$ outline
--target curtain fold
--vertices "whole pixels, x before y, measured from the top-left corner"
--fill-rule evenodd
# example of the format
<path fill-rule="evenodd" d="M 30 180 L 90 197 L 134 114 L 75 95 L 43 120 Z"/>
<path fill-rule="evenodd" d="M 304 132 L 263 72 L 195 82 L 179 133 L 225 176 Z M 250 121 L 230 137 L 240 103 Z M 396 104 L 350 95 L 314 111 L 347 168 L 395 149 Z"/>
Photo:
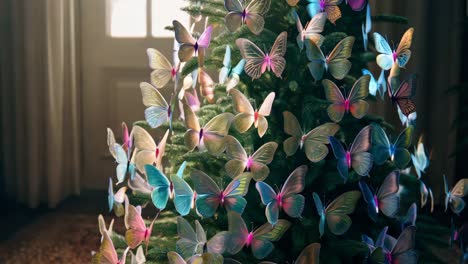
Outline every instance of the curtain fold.
<path fill-rule="evenodd" d="M 43 203 L 52 208 L 69 195 L 78 195 L 80 190 L 80 178 L 82 165 L 81 148 L 81 115 L 80 77 L 78 30 L 78 2 L 73 0 L 25 0 L 21 1 L 10 1 L 14 20 L 12 24 L 14 35 L 12 40 L 16 49 L 12 55 L 15 75 L 14 85 L 16 96 L 15 106 L 15 126 L 9 129 L 16 135 L 15 146 L 15 154 L 16 166 L 15 170 L 4 171 L 7 192 L 10 198 L 34 208 Z"/>
<path fill-rule="evenodd" d="M 451 184 L 455 184 L 457 177 L 455 173 L 455 159 L 452 155 L 456 146 L 456 132 L 452 126 L 457 114 L 457 97 L 447 94 L 447 90 L 461 81 L 461 56 L 462 48 L 463 20 L 465 15 L 466 5 L 465 0 L 453 0 L 448 5 L 446 1 L 427 1 L 419 0 L 415 1 L 399 0 L 388 1 L 370 0 L 374 14 L 394 14 L 407 17 L 409 21 L 408 25 L 402 25 L 386 23 L 374 23 L 373 31 L 384 33 L 394 46 L 398 44 L 403 33 L 410 26 L 415 28 L 412 47 L 411 46 L 412 55 L 407 67 L 402 73 L 402 78 L 406 78 L 407 74 L 416 73 L 418 77 L 416 102 L 417 106 L 417 136 L 424 135 L 425 147 L 432 151 L 431 163 L 429 169 L 421 179 L 433 189 L 436 201 L 441 201 L 443 194 L 443 186 L 442 175 L 446 174 Z M 376 112 L 383 114 L 386 120 L 395 125 L 399 121 L 394 106 L 389 102 L 383 103 L 379 102 L 376 108 Z M 412 141 L 417 143 L 417 138 Z"/>

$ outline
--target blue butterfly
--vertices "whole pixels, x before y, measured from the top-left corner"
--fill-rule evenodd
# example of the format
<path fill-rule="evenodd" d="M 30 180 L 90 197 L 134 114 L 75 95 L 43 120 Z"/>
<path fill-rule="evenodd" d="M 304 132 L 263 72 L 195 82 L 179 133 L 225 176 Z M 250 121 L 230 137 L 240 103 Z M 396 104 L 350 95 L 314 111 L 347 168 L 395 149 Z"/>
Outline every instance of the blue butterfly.
<path fill-rule="evenodd" d="M 375 195 L 371 192 L 368 186 L 364 181 L 360 181 L 359 185 L 365 201 L 368 205 L 368 212 L 371 219 L 375 222 L 377 222 L 378 213 L 380 209 L 383 214 L 389 217 L 393 218 L 397 215 L 399 208 L 399 202 L 400 200 L 398 195 L 399 185 L 399 171 L 395 170 L 390 173 L 384 180 L 381 186 L 378 191 Z"/>
<path fill-rule="evenodd" d="M 129 173 L 130 175 L 130 179 L 134 179 L 136 171 L 136 167 L 134 162 L 131 160 L 129 160 L 129 157 L 127 153 L 123 148 L 122 146 L 117 143 L 114 143 L 115 159 L 118 164 L 116 168 L 116 172 L 118 181 L 116 184 L 118 184 L 122 183 L 125 179 L 126 174 Z"/>
<path fill-rule="evenodd" d="M 241 59 L 238 63 L 234 68 L 232 68 L 231 61 L 231 49 L 229 45 L 227 45 L 226 48 L 225 55 L 223 61 L 223 66 L 220 71 L 219 76 L 219 83 L 222 84 L 226 84 L 226 91 L 228 92 L 238 84 L 240 80 L 240 76 L 243 72 L 244 71 L 244 67 L 246 63 L 245 59 Z"/>
<path fill-rule="evenodd" d="M 174 204 L 177 211 L 180 215 L 184 216 L 188 214 L 193 206 L 194 198 L 194 193 L 192 189 L 183 178 L 183 173 L 186 166 L 186 161 L 180 167 L 176 175 L 172 175 L 169 180 L 165 174 L 155 167 L 151 165 L 145 165 L 145 171 L 148 178 L 148 183 L 155 188 L 154 189 L 151 194 L 152 201 L 156 208 L 163 210 L 165 209 L 169 198 L 174 199 Z"/>
<path fill-rule="evenodd" d="M 374 96 L 376 96 L 377 92 L 378 91 L 382 99 L 383 99 L 386 91 L 387 86 L 386 85 L 384 70 L 381 70 L 378 80 L 375 79 L 373 75 L 370 71 L 366 69 L 362 69 L 362 74 L 364 75 L 368 75 L 372 78 L 370 78 L 369 89 L 369 93 Z"/>
<path fill-rule="evenodd" d="M 371 11 L 370 4 L 367 4 L 366 11 L 366 19 L 364 23 L 363 21 L 362 28 L 363 42 L 364 46 L 364 50 L 367 51 L 368 47 L 368 34 L 371 32 L 372 28 Z"/>
<path fill-rule="evenodd" d="M 403 130 L 397 138 L 395 142 L 391 143 L 387 135 L 380 125 L 373 124 L 372 135 L 372 142 L 373 146 L 372 150 L 374 158 L 375 163 L 379 165 L 383 164 L 388 158 L 394 163 L 396 167 L 400 169 L 404 169 L 411 159 L 411 155 L 407 148 L 410 146 L 414 128 L 415 127 L 411 126 Z"/>

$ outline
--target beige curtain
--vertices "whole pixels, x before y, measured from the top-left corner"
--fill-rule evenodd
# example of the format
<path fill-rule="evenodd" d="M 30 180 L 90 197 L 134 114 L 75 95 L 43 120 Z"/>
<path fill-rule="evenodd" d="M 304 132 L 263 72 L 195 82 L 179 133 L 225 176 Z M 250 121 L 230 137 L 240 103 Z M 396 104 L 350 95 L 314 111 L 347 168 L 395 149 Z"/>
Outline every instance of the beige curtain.
<path fill-rule="evenodd" d="M 15 124 L 10 130 L 16 136 L 14 150 L 9 152 L 15 154 L 15 159 L 10 158 L 8 162 L 15 162 L 16 168 L 12 168 L 11 164 L 4 166 L 5 184 L 8 196 L 31 207 L 36 207 L 41 204 L 46 204 L 50 207 L 54 207 L 62 200 L 70 195 L 78 195 L 80 190 L 79 181 L 82 167 L 81 148 L 80 86 L 78 33 L 78 0 L 10 0 L 12 19 L 12 33 L 15 50 L 13 55 L 15 98 L 15 111 Z"/>
<path fill-rule="evenodd" d="M 418 117 L 417 124 L 417 135 L 424 134 L 425 144 L 432 152 L 431 164 L 427 174 L 422 177 L 423 181 L 432 187 L 437 201 L 442 201 L 443 189 L 442 175 L 446 174 L 452 185 L 460 176 L 455 175 L 455 158 L 450 156 L 454 152 L 456 144 L 456 132 L 452 125 L 457 113 L 457 96 L 447 95 L 446 90 L 461 82 L 461 58 L 463 26 L 463 21 L 465 13 L 465 0 L 439 1 L 413 0 L 415 1 L 401 0 L 386 1 L 370 0 L 374 14 L 395 14 L 409 18 L 409 25 L 400 25 L 385 23 L 374 23 L 373 30 L 385 35 L 397 45 L 404 31 L 410 26 L 415 28 L 412 49 L 412 57 L 403 74 L 417 73 L 418 77 L 418 83 L 416 100 Z M 376 110 L 385 116 L 386 120 L 395 124 L 400 121 L 392 104 L 388 102 L 384 104 L 379 103 Z"/>

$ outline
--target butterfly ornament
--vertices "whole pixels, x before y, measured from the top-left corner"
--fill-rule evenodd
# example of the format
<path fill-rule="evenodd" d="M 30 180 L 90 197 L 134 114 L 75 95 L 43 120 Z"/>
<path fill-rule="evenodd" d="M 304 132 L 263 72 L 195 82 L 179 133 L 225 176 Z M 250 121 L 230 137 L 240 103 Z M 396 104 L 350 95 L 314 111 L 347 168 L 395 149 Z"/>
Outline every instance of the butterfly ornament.
<path fill-rule="evenodd" d="M 307 40 L 313 41 L 319 48 L 325 39 L 323 35 L 319 34 L 323 31 L 327 18 L 327 13 L 320 13 L 316 15 L 303 27 L 299 16 L 295 10 L 293 10 L 293 15 L 296 21 L 297 31 L 298 29 L 298 35 L 296 39 L 298 46 L 301 51 L 304 47 L 304 42 Z"/>
<path fill-rule="evenodd" d="M 371 219 L 375 222 L 377 222 L 378 213 L 381 212 L 388 217 L 393 218 L 397 216 L 398 211 L 400 207 L 400 199 L 398 195 L 399 187 L 399 176 L 400 174 L 398 170 L 395 170 L 390 173 L 384 180 L 382 184 L 378 190 L 376 194 L 373 194 L 367 184 L 363 181 L 359 181 L 359 186 L 363 195 L 364 200 L 368 205 L 368 212 Z"/>
<path fill-rule="evenodd" d="M 306 51 L 307 56 L 310 62 L 307 65 L 311 74 L 315 81 L 322 80 L 324 72 L 329 72 L 334 78 L 338 80 L 342 80 L 348 73 L 351 68 L 352 63 L 348 60 L 351 55 L 353 46 L 355 39 L 353 36 L 348 36 L 339 42 L 328 56 L 325 56 L 319 46 L 314 42 L 310 40 L 305 41 Z"/>
<path fill-rule="evenodd" d="M 416 94 L 416 75 L 411 75 L 408 79 L 400 83 L 398 77 L 394 77 L 390 78 L 389 88 L 387 89 L 389 97 L 394 105 L 396 104 L 403 114 L 408 118 L 410 118 L 410 114 L 415 113 L 416 109 L 415 103 L 413 99 Z"/>
<path fill-rule="evenodd" d="M 166 57 L 159 51 L 155 49 L 150 48 L 146 50 L 149 61 L 149 67 L 153 70 L 151 73 L 151 82 L 157 89 L 165 87 L 168 82 L 172 80 L 174 82 L 177 76 L 179 69 L 179 65 L 172 65 Z"/>
<path fill-rule="evenodd" d="M 117 217 L 119 217 L 124 215 L 124 206 L 123 208 L 124 199 L 127 188 L 128 187 L 121 187 L 115 194 L 113 190 L 113 185 L 112 178 L 109 178 L 108 197 L 108 203 L 109 211 L 110 213 L 113 209 Z"/>
<path fill-rule="evenodd" d="M 358 134 L 354 140 L 351 146 L 348 150 L 345 150 L 340 142 L 334 137 L 329 137 L 330 143 L 332 147 L 333 152 L 335 156 L 338 161 L 337 166 L 340 175 L 344 180 L 346 182 L 348 178 L 350 168 L 353 168 L 356 173 L 361 176 L 368 176 L 369 172 L 372 167 L 373 161 L 373 156 L 369 151 L 371 147 L 371 134 L 372 128 L 370 125 L 363 128 Z"/>
<path fill-rule="evenodd" d="M 379 124 L 373 124 L 372 135 L 372 142 L 373 146 L 372 151 L 374 158 L 374 160 L 377 165 L 381 165 L 386 162 L 387 158 L 391 160 L 397 168 L 402 169 L 406 168 L 407 165 L 411 159 L 411 155 L 407 148 L 410 146 L 414 129 L 415 128 L 411 126 L 404 129 L 392 144 L 389 139 L 386 133 Z"/>
<path fill-rule="evenodd" d="M 219 76 L 219 83 L 221 84 L 225 84 L 226 86 L 226 91 L 229 93 L 231 89 L 232 89 L 238 85 L 240 81 L 240 75 L 244 72 L 244 68 L 246 61 L 243 59 L 240 60 L 234 68 L 232 68 L 231 61 L 231 49 L 229 45 L 227 45 L 226 48 L 225 55 L 223 61 L 223 66 L 220 71 Z"/>
<path fill-rule="evenodd" d="M 351 219 L 348 215 L 353 213 L 355 209 L 357 202 L 360 197 L 360 191 L 349 191 L 339 196 L 333 201 L 325 208 L 324 207 L 320 198 L 317 193 L 314 192 L 313 195 L 314 202 L 318 213 L 320 217 L 319 228 L 320 237 L 322 237 L 325 231 L 325 222 L 326 222 L 330 231 L 335 235 L 341 235 L 345 233 L 350 227 L 352 223 Z"/>
<path fill-rule="evenodd" d="M 160 210 L 165 210 L 169 198 L 174 199 L 174 205 L 178 213 L 183 216 L 187 215 L 192 207 L 192 204 L 194 200 L 194 192 L 188 184 L 183 178 L 183 173 L 186 166 L 186 161 L 180 167 L 176 175 L 172 175 L 169 180 L 167 176 L 162 171 L 151 165 L 145 165 L 145 169 L 149 184 L 155 188 L 151 194 L 152 201 L 156 208 Z"/>
<path fill-rule="evenodd" d="M 262 203 L 266 206 L 265 210 L 265 214 L 269 223 L 273 225 L 277 225 L 280 210 L 282 210 L 291 217 L 296 218 L 301 217 L 305 202 L 305 198 L 300 194 L 303 190 L 305 186 L 305 176 L 307 172 L 307 165 L 302 165 L 294 170 L 286 180 L 280 192 L 276 193 L 271 186 L 264 182 L 256 182 L 256 188 L 260 195 Z"/>
<path fill-rule="evenodd" d="M 364 50 L 367 51 L 368 49 L 368 34 L 371 32 L 372 28 L 371 11 L 370 4 L 367 4 L 366 12 L 366 16 L 365 20 L 362 25 L 362 31 Z M 365 3 L 365 0 L 363 0 L 361 1 Z"/>
<path fill-rule="evenodd" d="M 165 148 L 169 132 L 167 129 L 165 133 L 158 144 L 156 144 L 153 138 L 148 131 L 143 128 L 139 126 L 134 126 L 132 133 L 136 150 L 135 161 L 137 169 L 141 172 L 144 172 L 144 167 L 146 164 L 155 165 L 158 169 L 162 170 L 162 159 L 165 153 Z"/>
<path fill-rule="evenodd" d="M 204 57 L 205 53 L 209 46 L 211 40 L 212 26 L 208 26 L 200 36 L 198 39 L 195 39 L 189 31 L 177 20 L 173 20 L 173 24 L 175 35 L 176 40 L 180 45 L 178 53 L 178 56 L 181 62 L 185 62 L 194 56 L 198 56 L 199 67 L 203 67 L 204 61 Z"/>
<path fill-rule="evenodd" d="M 179 239 L 176 243 L 176 250 L 181 256 L 185 258 L 189 258 L 195 255 L 200 255 L 206 252 L 207 253 L 219 254 L 223 254 L 225 249 L 225 244 L 228 239 L 228 232 L 226 231 L 219 232 L 208 241 L 205 231 L 201 225 L 198 220 L 195 220 L 195 231 L 192 227 L 187 220 L 179 216 L 177 219 L 177 231 Z"/>
<path fill-rule="evenodd" d="M 414 152 L 414 154 L 411 154 L 411 159 L 416 172 L 419 180 L 421 177 L 422 173 L 425 173 L 425 170 L 428 168 L 429 164 L 429 159 L 426 153 L 423 142 L 422 143 L 423 137 L 421 136 L 418 141 L 417 147 L 415 147 Z"/>
<path fill-rule="evenodd" d="M 449 189 L 447 179 L 445 175 L 443 177 L 444 181 L 445 199 L 445 212 L 449 206 L 450 205 L 451 210 L 456 214 L 458 215 L 465 207 L 465 203 L 463 199 L 468 193 L 468 188 L 464 188 L 466 184 L 468 187 L 468 179 L 462 179 L 458 181 L 454 187 L 450 190 Z"/>
<path fill-rule="evenodd" d="M 228 133 L 231 124 L 234 116 L 230 113 L 223 113 L 214 117 L 201 128 L 198 118 L 189 106 L 185 105 L 184 104 L 185 125 L 187 129 L 184 136 L 185 145 L 189 151 L 193 151 L 197 147 L 201 151 L 206 150 L 213 155 L 217 155 L 224 151 L 225 147 L 225 138 Z"/>
<path fill-rule="evenodd" d="M 404 34 L 396 50 L 391 50 L 390 46 L 383 36 L 376 32 L 373 33 L 374 41 L 374 45 L 379 54 L 376 59 L 377 64 L 384 70 L 390 70 L 396 62 L 399 68 L 404 68 L 408 62 L 411 56 L 410 48 L 412 43 L 412 39 L 414 31 L 414 28 L 409 28 Z"/>
<path fill-rule="evenodd" d="M 253 125 L 258 129 L 258 133 L 260 138 L 265 134 L 268 128 L 268 123 L 266 117 L 270 115 L 275 96 L 274 92 L 269 93 L 265 99 L 263 103 L 258 110 L 253 108 L 248 98 L 237 89 L 233 89 L 230 91 L 233 101 L 233 106 L 234 110 L 238 113 L 234 118 L 234 124 L 237 129 L 240 133 L 244 133 Z"/>
<path fill-rule="evenodd" d="M 229 254 L 236 254 L 241 251 L 243 247 L 250 247 L 255 258 L 262 259 L 269 255 L 274 250 L 274 246 L 272 242 L 278 241 L 289 228 L 292 224 L 286 220 L 280 219 L 275 226 L 267 223 L 254 230 L 250 231 L 248 230 L 246 225 L 240 214 L 232 211 L 228 213 L 228 221 L 230 236 L 229 242 L 227 244 L 226 249 Z"/>
<path fill-rule="evenodd" d="M 160 92 L 152 85 L 145 82 L 140 83 L 140 88 L 142 93 L 143 103 L 146 107 L 145 112 L 145 118 L 149 126 L 153 128 L 156 128 L 168 122 L 171 130 L 172 130 L 172 120 L 174 109 L 173 105 L 169 105 Z"/>
<path fill-rule="evenodd" d="M 387 85 L 385 79 L 385 71 L 383 70 L 382 69 L 378 79 L 376 80 L 374 76 L 370 71 L 366 69 L 362 69 L 362 74 L 370 76 L 369 89 L 369 94 L 370 94 L 376 97 L 377 93 L 377 91 L 383 100 L 387 87 Z"/>
<path fill-rule="evenodd" d="M 340 127 L 338 124 L 332 123 L 325 123 L 313 129 L 306 133 L 303 131 L 296 117 L 289 111 L 283 112 L 284 126 L 284 132 L 291 136 L 283 142 L 283 148 L 287 156 L 291 156 L 295 154 L 298 149 L 303 149 L 308 159 L 313 162 L 318 162 L 324 159 L 327 155 L 329 151 L 326 144 L 329 144 L 329 136 L 334 136 Z"/>
<path fill-rule="evenodd" d="M 257 46 L 249 40 L 244 38 L 240 38 L 236 40 L 236 45 L 238 46 L 242 56 L 246 63 L 244 67 L 245 72 L 253 79 L 257 79 L 261 77 L 261 75 L 267 71 L 272 71 L 276 77 L 281 78 L 282 73 L 285 67 L 286 61 L 284 57 L 287 47 L 287 32 L 281 32 L 275 41 L 271 49 L 270 53 L 265 53 Z"/>
<path fill-rule="evenodd" d="M 350 112 L 356 119 L 360 119 L 364 117 L 368 110 L 369 104 L 363 99 L 367 98 L 369 91 L 369 87 L 370 77 L 367 75 L 362 75 L 354 84 L 350 91 L 348 96 L 345 98 L 340 90 L 335 83 L 327 79 L 323 80 L 322 82 L 327 100 L 327 101 L 331 103 L 328 107 L 327 110 L 328 115 L 332 121 L 336 122 L 340 122 L 343 118 L 344 114 Z"/>
<path fill-rule="evenodd" d="M 268 176 L 270 171 L 267 165 L 271 163 L 278 146 L 277 142 L 269 142 L 264 144 L 256 151 L 252 155 L 248 155 L 245 150 L 237 139 L 231 136 L 226 136 L 226 154 L 230 160 L 225 165 L 225 169 L 228 175 L 233 178 L 241 174 L 245 171 L 250 172 L 254 181 L 262 181 Z"/>
<path fill-rule="evenodd" d="M 112 241 L 110 237 L 107 233 L 104 233 L 99 252 L 93 255 L 92 259 L 92 263 L 95 264 L 125 264 L 127 254 L 129 250 L 128 246 L 124 251 L 121 258 L 119 260 L 116 250 Z"/>
<path fill-rule="evenodd" d="M 154 223 L 159 215 L 159 213 L 152 221 L 148 227 L 146 225 L 141 215 L 141 207 L 138 209 L 134 206 L 128 203 L 128 198 L 125 205 L 125 224 L 127 228 L 125 235 L 125 239 L 128 246 L 132 249 L 137 248 L 140 244 L 144 242 L 146 246 L 146 252 L 148 251 L 148 247 L 151 234 Z"/>
<path fill-rule="evenodd" d="M 268 11 L 270 7 L 271 0 L 252 0 L 245 6 L 243 0 L 224 0 L 224 5 L 228 13 L 225 17 L 225 24 L 230 31 L 233 32 L 237 30 L 241 25 L 246 24 L 250 31 L 256 35 L 258 35 L 263 31 L 265 22 L 263 17 Z"/>
<path fill-rule="evenodd" d="M 312 18 L 316 16 L 318 14 L 324 11 L 327 15 L 328 20 L 333 24 L 335 24 L 338 19 L 342 17 L 341 11 L 338 5 L 341 4 L 342 0 L 307 0 L 308 3 L 307 7 L 307 11 L 310 17 Z"/>

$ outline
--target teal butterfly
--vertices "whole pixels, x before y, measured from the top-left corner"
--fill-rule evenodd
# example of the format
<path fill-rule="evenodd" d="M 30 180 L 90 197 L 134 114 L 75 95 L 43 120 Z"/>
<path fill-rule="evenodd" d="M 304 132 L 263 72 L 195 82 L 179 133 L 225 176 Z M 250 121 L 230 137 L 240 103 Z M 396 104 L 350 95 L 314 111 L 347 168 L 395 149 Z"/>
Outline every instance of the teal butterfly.
<path fill-rule="evenodd" d="M 320 236 L 323 236 L 325 229 L 325 222 L 327 222 L 328 227 L 334 235 L 341 235 L 345 233 L 350 227 L 352 223 L 351 218 L 347 215 L 354 212 L 358 200 L 359 200 L 361 193 L 358 191 L 350 191 L 345 193 L 344 193 L 338 197 L 325 208 L 324 207 L 317 193 L 313 192 L 313 197 L 317 211 L 320 217 L 319 230 Z"/>
<path fill-rule="evenodd" d="M 380 125 L 374 124 L 372 131 L 372 142 L 373 146 L 372 150 L 374 158 L 375 163 L 379 165 L 383 164 L 388 158 L 394 163 L 397 168 L 402 169 L 406 168 L 407 165 L 411 159 L 411 155 L 407 148 L 410 146 L 414 127 L 411 126 L 403 130 L 397 138 L 394 143 L 391 143 L 387 135 Z"/>
<path fill-rule="evenodd" d="M 186 166 L 186 161 L 180 167 L 176 175 L 172 175 L 169 180 L 163 172 L 151 165 L 145 165 L 145 171 L 148 178 L 148 183 L 155 188 L 154 189 L 151 194 L 152 201 L 156 208 L 163 210 L 165 209 L 169 198 L 174 199 L 174 204 L 177 211 L 180 215 L 184 216 L 188 214 L 193 206 L 194 196 L 194 192 L 188 184 L 183 178 L 183 173 Z"/>
<path fill-rule="evenodd" d="M 119 184 L 123 182 L 127 173 L 130 175 L 130 179 L 134 179 L 136 171 L 136 166 L 132 158 L 129 161 L 129 157 L 127 153 L 121 145 L 117 143 L 114 143 L 114 149 L 115 157 L 116 161 L 118 164 L 116 168 L 116 171 L 118 182 L 115 184 Z"/>

